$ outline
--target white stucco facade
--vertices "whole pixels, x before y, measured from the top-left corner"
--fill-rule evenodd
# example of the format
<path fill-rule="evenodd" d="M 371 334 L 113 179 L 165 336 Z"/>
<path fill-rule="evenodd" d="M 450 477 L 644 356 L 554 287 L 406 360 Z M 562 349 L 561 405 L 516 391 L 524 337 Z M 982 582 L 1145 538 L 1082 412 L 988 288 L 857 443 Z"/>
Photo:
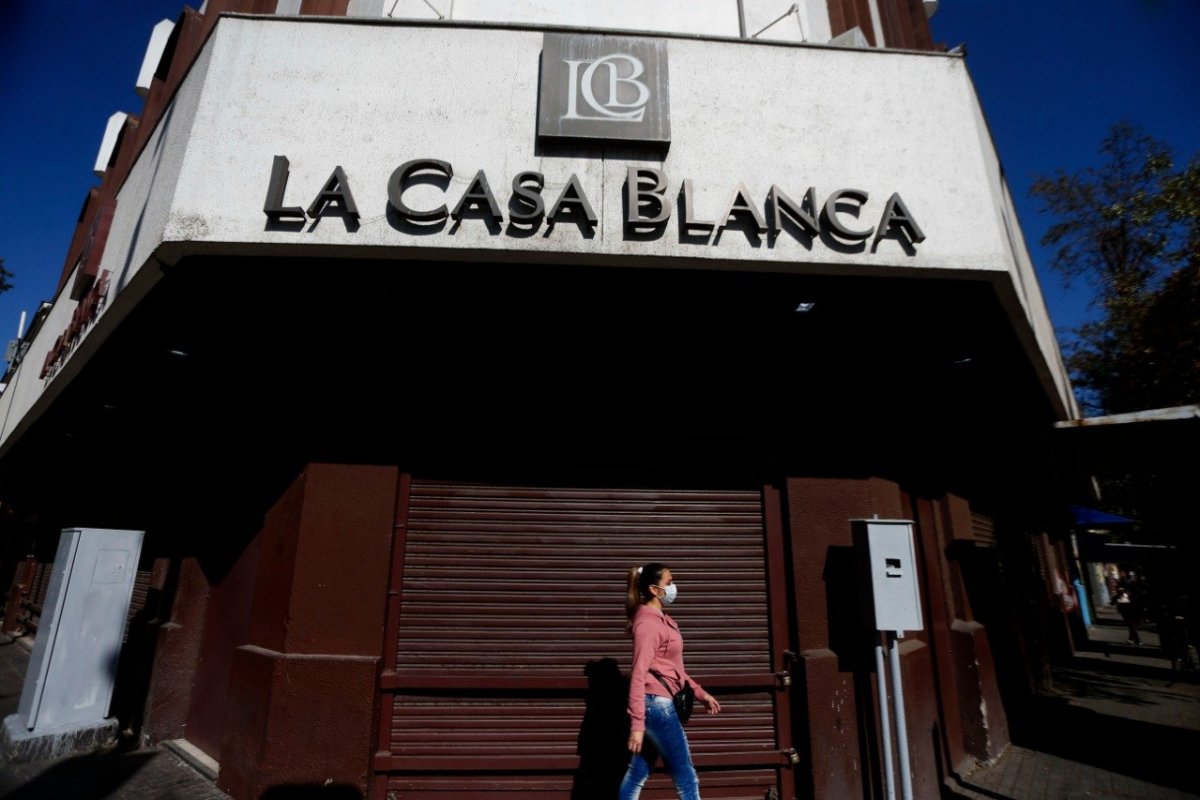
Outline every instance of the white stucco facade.
<path fill-rule="evenodd" d="M 972 89 L 960 60 L 944 57 L 680 39 L 669 41 L 673 140 L 665 159 L 632 147 L 614 146 L 561 154 L 539 147 L 534 131 L 542 31 L 227 19 L 217 37 L 163 240 L 195 248 L 209 242 L 243 242 L 275 247 L 330 245 L 353 248 L 402 247 L 431 251 L 473 250 L 744 262 L 754 269 L 803 263 L 867 270 L 886 267 L 1007 271 L 1013 266 L 979 141 Z M 715 246 L 681 246 L 676 235 L 636 244 L 622 235 L 621 194 L 630 165 L 660 167 L 670 179 L 667 196 L 674 199 L 684 178 L 694 181 L 696 217 L 720 217 L 739 183 L 761 204 L 773 183 L 796 199 L 815 186 L 819 201 L 836 189 L 853 187 L 870 194 L 862 219 L 875 224 L 889 195 L 899 192 L 929 238 L 911 256 L 893 242 L 852 258 L 817 244 L 809 249 L 787 236 L 767 248 L 728 231 Z M 407 235 L 387 222 L 387 179 L 398 165 L 418 157 L 448 161 L 456 172 L 446 192 L 415 186 L 411 205 L 455 204 L 480 169 L 503 206 L 512 177 L 525 169 L 544 172 L 549 203 L 575 174 L 601 220 L 592 239 L 561 226 L 548 235 L 515 240 L 470 220 L 444 235 Z M 274 155 L 287 155 L 291 166 L 286 204 L 307 207 L 337 166 L 344 168 L 363 218 L 357 231 L 328 218 L 301 233 L 266 230 L 262 208 Z M 887 59 L 895 68 L 881 70 L 875 59 Z M 293 53 L 306 52 L 300 69 Z"/>
<path fill-rule="evenodd" d="M 1048 395 L 1066 417 L 1076 415 L 1069 384 L 991 140 L 964 62 L 955 56 L 687 36 L 668 38 L 672 143 L 665 153 L 633 145 L 548 147 L 536 137 L 543 30 L 519 25 L 539 21 L 536 4 L 522 4 L 530 13 L 509 26 L 405 20 L 227 16 L 221 19 L 121 190 L 101 269 L 112 272 L 111 296 L 70 360 L 96 346 L 112 316 L 151 286 L 160 267 L 192 254 L 335 256 L 341 258 L 428 259 L 755 270 L 812 274 L 968 277 L 994 282 Z M 624 223 L 623 200 L 627 171 L 636 165 L 660 169 L 668 178 L 666 198 L 676 204 L 685 178 L 694 186 L 694 217 L 720 222 L 739 186 L 761 212 L 772 185 L 798 201 L 813 187 L 819 203 L 838 189 L 857 189 L 869 196 L 858 217 L 842 215 L 851 227 L 877 227 L 889 197 L 898 194 L 926 237 L 909 247 L 889 236 L 851 250 L 789 233 L 755 237 L 736 225 L 715 236 L 684 236 L 679 207 L 659 237 L 631 238 Z M 399 224 L 389 206 L 388 179 L 399 165 L 414 159 L 439 159 L 455 170 L 447 188 L 415 184 L 404 195 L 413 207 L 454 206 L 481 170 L 506 217 L 499 227 L 473 215 L 419 233 Z M 532 235 L 513 235 L 508 218 L 510 183 L 523 170 L 545 174 L 544 200 L 550 208 L 574 175 L 599 219 L 593 231 L 575 223 L 539 224 Z M 73 313 L 75 303 L 62 294 L 0 402 L 0 447 L 53 384 L 69 379 L 71 362 L 48 381 L 38 377 L 45 356 Z M 263 211 L 275 156 L 290 160 L 285 205 L 308 208 L 337 166 L 342 168 L 361 215 L 356 225 L 333 213 L 296 225 L 275 225 Z M 681 33 L 737 37 L 738 22 L 735 3 L 686 4 L 704 24 Z M 458 0 L 454 18 L 488 19 L 490 2 Z M 765 4 L 746 3 L 753 20 L 772 21 Z M 574 24 L 600 25 L 606 17 Z"/>

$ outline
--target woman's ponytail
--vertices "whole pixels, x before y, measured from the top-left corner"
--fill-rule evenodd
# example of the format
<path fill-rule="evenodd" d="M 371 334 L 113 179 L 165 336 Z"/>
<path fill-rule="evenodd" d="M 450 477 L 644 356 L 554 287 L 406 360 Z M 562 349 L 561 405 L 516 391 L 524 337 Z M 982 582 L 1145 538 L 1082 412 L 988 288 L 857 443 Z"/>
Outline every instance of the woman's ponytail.
<path fill-rule="evenodd" d="M 641 566 L 630 569 L 628 580 L 626 602 L 626 612 L 627 620 L 626 627 L 627 633 L 632 633 L 633 618 L 641 602 L 638 586 L 638 579 L 642 570 Z"/>
<path fill-rule="evenodd" d="M 633 619 L 639 607 L 652 597 L 649 590 L 651 586 L 658 584 L 664 571 L 668 569 L 667 565 L 656 562 L 652 562 L 643 566 L 632 568 L 628 576 L 626 602 L 627 632 L 632 632 Z"/>

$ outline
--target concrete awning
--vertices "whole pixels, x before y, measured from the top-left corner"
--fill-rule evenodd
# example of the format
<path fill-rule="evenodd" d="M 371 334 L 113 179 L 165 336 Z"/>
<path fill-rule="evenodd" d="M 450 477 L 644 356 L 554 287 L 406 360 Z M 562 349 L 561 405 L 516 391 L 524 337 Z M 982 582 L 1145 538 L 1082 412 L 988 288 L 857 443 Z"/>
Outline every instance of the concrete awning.
<path fill-rule="evenodd" d="M 1200 405 L 1188 405 L 1058 422 L 1054 426 L 1054 448 L 1065 466 L 1089 475 L 1113 475 L 1137 472 L 1196 472 L 1200 466 L 1194 455 L 1200 447 Z"/>

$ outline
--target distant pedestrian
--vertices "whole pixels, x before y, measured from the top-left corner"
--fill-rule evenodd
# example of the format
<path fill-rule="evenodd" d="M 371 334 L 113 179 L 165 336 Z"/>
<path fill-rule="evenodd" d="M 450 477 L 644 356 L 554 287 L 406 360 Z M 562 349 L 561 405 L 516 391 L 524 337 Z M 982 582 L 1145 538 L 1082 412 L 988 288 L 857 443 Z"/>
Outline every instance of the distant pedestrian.
<path fill-rule="evenodd" d="M 1200 668 L 1193 656 L 1186 616 L 1187 610 L 1187 595 L 1180 595 L 1167 607 L 1162 628 L 1163 633 L 1161 639 L 1164 655 L 1171 660 L 1172 670 L 1179 669 L 1192 672 Z"/>
<path fill-rule="evenodd" d="M 1127 625 L 1128 629 L 1127 643 L 1137 646 L 1141 644 L 1138 628 L 1140 623 L 1141 611 L 1140 604 L 1126 586 L 1120 585 L 1112 602 L 1118 612 Z"/>

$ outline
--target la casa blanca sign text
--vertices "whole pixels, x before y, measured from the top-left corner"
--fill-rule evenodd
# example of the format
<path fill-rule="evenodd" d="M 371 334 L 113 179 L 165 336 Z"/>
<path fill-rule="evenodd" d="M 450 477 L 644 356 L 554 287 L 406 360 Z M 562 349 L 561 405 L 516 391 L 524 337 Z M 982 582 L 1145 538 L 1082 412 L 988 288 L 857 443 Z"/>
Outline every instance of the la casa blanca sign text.
<path fill-rule="evenodd" d="M 898 193 L 892 193 L 874 215 L 870 212 L 868 191 L 854 188 L 837 189 L 820 198 L 814 186 L 792 195 L 773 183 L 763 198 L 754 198 L 742 183 L 731 189 L 722 213 L 705 218 L 695 207 L 693 181 L 684 179 L 676 194 L 668 194 L 668 179 L 662 170 L 643 166 L 629 166 L 622 190 L 625 238 L 634 239 L 660 235 L 674 215 L 682 237 L 708 236 L 701 241 L 716 244 L 725 228 L 741 231 L 748 237 L 790 235 L 807 246 L 818 236 L 830 245 L 862 249 L 868 240 L 897 239 L 911 255 L 926 236 Z M 588 192 L 574 173 L 558 191 L 547 193 L 544 173 L 523 171 L 512 177 L 506 207 L 503 211 L 486 172 L 480 168 L 459 197 L 447 197 L 454 168 L 446 161 L 420 158 L 400 164 L 387 179 L 388 214 L 402 230 L 412 233 L 435 233 L 442 230 L 448 217 L 458 223 L 472 219 L 481 220 L 497 235 L 504 221 L 527 234 L 546 224 L 548 236 L 558 223 L 574 224 L 589 238 L 599 221 Z M 286 205 L 290 163 L 284 155 L 274 157 L 264 210 L 270 224 L 300 225 L 327 215 L 344 217 L 349 230 L 357 230 L 359 211 L 349 179 L 342 167 L 337 166 L 306 208 Z M 457 224 L 448 230 L 451 235 L 459 228 Z M 420 193 L 421 204 L 412 198 Z"/>

